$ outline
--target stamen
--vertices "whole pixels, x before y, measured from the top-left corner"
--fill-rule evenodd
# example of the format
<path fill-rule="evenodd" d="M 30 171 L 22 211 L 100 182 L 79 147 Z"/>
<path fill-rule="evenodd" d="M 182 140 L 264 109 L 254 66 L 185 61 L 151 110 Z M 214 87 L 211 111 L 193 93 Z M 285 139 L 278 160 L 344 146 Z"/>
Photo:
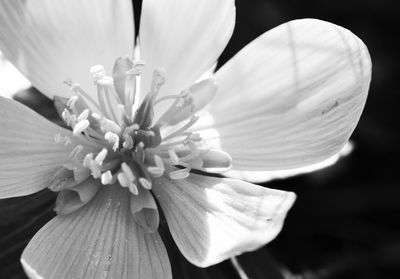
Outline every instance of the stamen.
<path fill-rule="evenodd" d="M 100 166 L 101 165 L 102 165 L 104 160 L 106 157 L 108 153 L 107 149 L 103 148 L 97 155 L 94 160 L 95 160 L 96 164 Z"/>
<path fill-rule="evenodd" d="M 88 118 L 90 111 L 89 109 L 85 109 L 78 117 L 77 121 L 79 122 L 83 120 L 86 120 Z"/>
<path fill-rule="evenodd" d="M 131 193 L 135 195 L 139 195 L 137 194 L 139 193 L 136 185 L 132 182 L 128 180 L 128 178 L 124 172 L 120 172 L 117 177 L 117 178 L 119 182 L 122 187 L 128 187 Z"/>
<path fill-rule="evenodd" d="M 124 140 L 123 146 L 124 148 L 129 149 L 133 148 L 133 146 L 134 146 L 132 137 L 128 136 L 127 137 L 125 141 Z"/>
<path fill-rule="evenodd" d="M 128 179 L 125 174 L 126 173 L 120 172 L 117 176 L 117 177 L 119 184 L 123 187 L 127 187 L 129 183 Z"/>
<path fill-rule="evenodd" d="M 193 116 L 185 125 L 176 131 L 169 135 L 164 138 L 163 141 L 169 140 L 170 139 L 178 135 L 179 135 L 186 130 L 196 123 L 199 118 L 198 116 Z"/>
<path fill-rule="evenodd" d="M 152 176 L 157 178 L 162 176 L 163 175 L 165 170 L 163 169 L 165 168 L 155 167 L 148 167 L 147 170 Z"/>
<path fill-rule="evenodd" d="M 109 76 L 104 76 L 97 80 L 97 83 L 98 85 L 106 87 L 113 86 L 113 79 Z"/>
<path fill-rule="evenodd" d="M 68 100 L 66 104 L 68 108 L 69 107 L 71 109 L 75 109 L 75 104 L 78 99 L 78 96 L 75 95 L 70 98 Z"/>
<path fill-rule="evenodd" d="M 86 119 L 84 120 L 83 120 L 79 122 L 77 122 L 74 126 L 73 131 L 73 135 L 75 135 L 75 136 L 80 134 L 88 128 L 90 124 L 88 120 Z"/>
<path fill-rule="evenodd" d="M 114 152 L 118 149 L 119 145 L 119 139 L 118 135 L 112 132 L 107 132 L 104 136 L 105 139 L 111 144 L 112 144 L 112 148 Z"/>
<path fill-rule="evenodd" d="M 120 134 L 121 130 L 121 127 L 113 121 L 105 118 L 101 118 L 100 120 L 101 126 L 101 130 L 102 128 L 103 132 L 112 132 L 116 134 Z"/>
<path fill-rule="evenodd" d="M 137 184 L 131 183 L 130 182 L 128 186 L 130 191 L 130 192 L 135 195 L 138 195 L 139 193 L 138 189 L 136 185 Z"/>
<path fill-rule="evenodd" d="M 163 161 L 161 157 L 157 155 L 154 155 L 154 159 L 155 163 L 158 168 L 165 169 L 164 166 L 164 165 Z"/>
<path fill-rule="evenodd" d="M 146 190 L 151 190 L 152 186 L 151 182 L 148 180 L 142 177 L 138 179 L 140 180 L 139 181 L 143 188 L 148 189 Z"/>
<path fill-rule="evenodd" d="M 136 179 L 130 167 L 124 162 L 121 165 L 121 169 L 129 181 L 132 182 Z"/>
<path fill-rule="evenodd" d="M 180 170 L 173 171 L 169 173 L 169 177 L 174 180 L 178 180 L 186 178 L 189 176 L 189 172 L 190 172 L 189 170 L 185 168 L 186 169 L 178 169 Z"/>
<path fill-rule="evenodd" d="M 158 69 L 153 72 L 152 84 L 151 85 L 151 90 L 150 94 L 152 94 L 152 97 L 154 101 L 156 97 L 159 92 L 161 87 L 165 82 L 165 74 L 163 69 Z"/>
<path fill-rule="evenodd" d="M 177 165 L 179 164 L 179 158 L 174 149 L 172 148 L 168 150 L 169 155 L 170 157 L 170 161 L 171 159 L 172 164 Z"/>
<path fill-rule="evenodd" d="M 97 81 L 105 76 L 106 74 L 104 67 L 101 65 L 95 65 L 90 68 L 90 71 L 93 76 L 94 82 L 94 84 L 97 84 Z"/>
<path fill-rule="evenodd" d="M 93 153 L 88 153 L 84 158 L 83 162 L 83 166 L 87 168 L 90 168 L 90 163 L 93 159 Z"/>
<path fill-rule="evenodd" d="M 113 179 L 113 177 L 110 170 L 109 170 L 105 172 L 104 172 L 101 177 L 101 183 L 104 185 L 111 184 L 111 183 Z"/>
<path fill-rule="evenodd" d="M 93 177 L 94 178 L 100 178 L 101 176 L 101 172 L 98 166 L 97 166 L 95 161 L 93 159 L 91 162 L 90 160 L 89 167 L 90 171 L 91 169 L 91 173 Z"/>

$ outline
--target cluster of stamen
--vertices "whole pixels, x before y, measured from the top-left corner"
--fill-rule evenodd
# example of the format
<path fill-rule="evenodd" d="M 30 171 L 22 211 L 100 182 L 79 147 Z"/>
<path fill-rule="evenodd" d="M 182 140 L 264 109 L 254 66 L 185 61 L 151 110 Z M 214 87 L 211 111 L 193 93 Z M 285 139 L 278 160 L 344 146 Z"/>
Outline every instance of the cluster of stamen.
<path fill-rule="evenodd" d="M 152 189 L 152 179 L 166 175 L 171 179 L 176 180 L 187 178 L 192 168 L 203 170 L 220 170 L 229 168 L 231 159 L 226 153 L 206 148 L 200 135 L 189 131 L 199 118 L 194 114 L 205 105 L 213 96 L 215 89 L 212 84 L 209 95 L 201 98 L 195 98 L 190 88 L 177 95 L 168 95 L 157 99 L 158 94 L 165 80 L 162 70 L 154 71 L 150 91 L 138 106 L 138 80 L 144 68 L 144 63 L 139 61 L 133 63 L 129 58 L 121 58 L 116 61 L 113 73 L 113 77 L 107 76 L 103 67 L 98 65 L 91 68 L 94 83 L 97 89 L 97 101 L 82 89 L 80 85 L 69 81 L 65 82 L 75 94 L 71 98 L 66 99 L 59 97 L 55 98 L 55 104 L 67 126 L 71 127 L 73 136 L 78 140 L 78 144 L 71 138 L 57 134 L 55 138 L 56 142 L 67 145 L 76 144 L 69 156 L 70 162 L 63 167 L 73 171 L 75 179 L 78 175 L 82 180 L 86 177 L 92 177 L 100 180 L 103 185 L 110 185 L 118 181 L 121 186 L 128 188 L 132 194 L 138 195 L 141 187 L 147 190 Z M 154 107 L 169 100 L 170 105 L 157 120 L 154 116 Z M 203 83 L 193 90 L 206 86 L 210 83 Z"/>

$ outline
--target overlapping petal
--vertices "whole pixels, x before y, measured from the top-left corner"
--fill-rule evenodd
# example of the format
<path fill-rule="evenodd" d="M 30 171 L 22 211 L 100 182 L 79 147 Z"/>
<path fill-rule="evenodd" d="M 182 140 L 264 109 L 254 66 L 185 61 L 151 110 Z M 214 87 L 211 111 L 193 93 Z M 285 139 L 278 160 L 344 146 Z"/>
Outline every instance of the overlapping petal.
<path fill-rule="evenodd" d="M 72 151 L 73 145 L 56 144 L 55 140 L 55 136 L 58 132 L 63 136 L 71 135 L 70 131 L 64 129 L 50 122 L 28 108 L 17 102 L 6 98 L 0 97 L 0 193 L 0 197 L 3 198 L 26 195 L 36 192 L 48 186 L 54 174 L 61 164 L 67 162 L 69 153 Z"/>
<path fill-rule="evenodd" d="M 212 66 L 225 47 L 230 38 L 233 31 L 235 20 L 235 5 L 233 0 L 175 0 L 169 1 L 147 0 L 143 3 L 139 36 L 140 40 L 141 57 L 146 63 L 142 85 L 143 93 L 148 93 L 153 70 L 159 68 L 165 68 L 166 82 L 162 89 L 161 94 L 175 94 L 191 85 L 207 70 Z"/>
<path fill-rule="evenodd" d="M 57 216 L 39 231 L 30 242 L 24 252 L 21 259 L 26 273 L 34 278 L 55 278 L 59 279 L 76 278 L 107 278 L 164 279 L 172 278 L 167 252 L 158 233 L 150 234 L 144 233 L 134 220 L 129 207 L 129 193 L 118 185 L 103 187 L 91 202 L 84 207 L 73 213 L 65 216 Z"/>
<path fill-rule="evenodd" d="M 324 160 L 338 152 L 348 140 L 358 121 L 366 100 L 371 76 L 371 61 L 366 47 L 359 38 L 346 29 L 330 23 L 311 19 L 293 21 L 282 25 L 266 33 L 255 40 L 242 50 L 216 73 L 215 78 L 220 89 L 211 105 L 210 111 L 212 118 L 211 124 L 203 126 L 203 135 L 211 146 L 219 146 L 233 157 L 234 169 L 257 171 L 265 171 L 298 168 Z M 214 133 L 205 133 L 206 128 L 215 128 Z"/>
<path fill-rule="evenodd" d="M 280 231 L 287 212 L 293 204 L 295 197 L 294 193 L 268 189 L 238 180 L 215 178 L 192 174 L 187 179 L 174 181 L 166 178 L 160 178 L 153 185 L 153 190 L 164 212 L 172 235 L 181 252 L 189 261 L 198 266 L 204 267 L 218 263 L 228 258 L 246 251 L 252 251 L 272 240 Z"/>
<path fill-rule="evenodd" d="M 0 48 L 10 61 L 42 92 L 50 97 L 54 95 L 69 96 L 69 88 L 62 82 L 69 79 L 81 84 L 83 88 L 92 92 L 93 86 L 92 80 L 89 70 L 91 66 L 101 64 L 111 73 L 114 61 L 117 57 L 132 54 L 134 35 L 132 3 L 128 0 L 62 0 L 58 1 L 48 0 L 5 0 L 0 2 Z"/>

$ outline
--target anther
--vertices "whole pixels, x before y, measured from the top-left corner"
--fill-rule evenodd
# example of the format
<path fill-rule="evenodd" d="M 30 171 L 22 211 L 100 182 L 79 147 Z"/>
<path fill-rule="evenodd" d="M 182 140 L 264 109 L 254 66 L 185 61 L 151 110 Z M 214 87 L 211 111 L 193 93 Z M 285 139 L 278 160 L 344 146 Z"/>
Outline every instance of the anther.
<path fill-rule="evenodd" d="M 128 136 L 127 136 L 125 141 L 123 143 L 123 147 L 127 149 L 132 149 L 133 147 L 134 146 L 132 137 Z"/>
<path fill-rule="evenodd" d="M 89 153 L 85 155 L 83 162 L 83 166 L 87 168 L 91 167 L 90 166 L 90 163 L 93 159 L 93 153 Z"/>
<path fill-rule="evenodd" d="M 102 165 L 104 160 L 106 157 L 108 153 L 107 149 L 103 148 L 97 155 L 94 160 L 95 160 L 96 164 L 98 165 Z"/>
<path fill-rule="evenodd" d="M 99 79 L 103 78 L 106 74 L 104 67 L 101 65 L 95 65 L 90 68 L 90 71 L 92 75 L 94 80 L 94 84 L 96 84 Z"/>
<path fill-rule="evenodd" d="M 169 177 L 174 180 L 178 180 L 186 178 L 189 176 L 189 170 L 187 169 L 182 169 L 174 171 L 173 171 L 169 173 Z"/>
<path fill-rule="evenodd" d="M 179 158 L 174 149 L 172 148 L 171 147 L 168 151 L 170 159 L 172 163 L 172 164 L 177 165 L 179 164 Z"/>
<path fill-rule="evenodd" d="M 70 98 L 68 100 L 66 104 L 69 108 L 73 109 L 75 106 L 76 101 L 78 100 L 78 96 L 75 95 Z"/>
<path fill-rule="evenodd" d="M 121 127 L 113 121 L 105 118 L 102 118 L 100 121 L 103 132 L 112 132 L 116 134 L 119 134 L 121 131 Z"/>
<path fill-rule="evenodd" d="M 159 91 L 161 87 L 165 82 L 165 77 L 164 70 L 162 69 L 158 69 L 153 72 L 153 75 L 151 87 L 151 94 L 155 94 L 153 96 L 153 98 L 155 98 Z"/>
<path fill-rule="evenodd" d="M 161 157 L 157 155 L 154 155 L 154 158 L 155 164 L 158 168 L 165 169 L 163 161 Z"/>
<path fill-rule="evenodd" d="M 122 187 L 127 187 L 129 183 L 128 180 L 128 179 L 124 173 L 122 172 L 121 172 L 117 175 L 117 179 L 119 183 Z"/>
<path fill-rule="evenodd" d="M 98 166 L 97 166 L 95 161 L 93 159 L 91 162 L 90 160 L 89 167 L 90 171 L 91 169 L 91 173 L 93 177 L 94 178 L 100 178 L 101 176 L 101 172 Z"/>
<path fill-rule="evenodd" d="M 156 177 L 161 177 L 164 173 L 165 169 L 164 168 L 156 167 L 148 167 L 147 170 L 152 176 L 158 178 Z"/>
<path fill-rule="evenodd" d="M 130 191 L 130 192 L 135 195 L 138 195 L 139 193 L 138 189 L 136 185 L 137 184 L 131 183 L 130 182 L 128 186 Z"/>
<path fill-rule="evenodd" d="M 74 125 L 73 132 L 74 135 L 78 135 L 80 134 L 88 128 L 90 124 L 88 120 L 86 118 L 85 120 L 81 120 L 83 121 L 78 122 Z"/>
<path fill-rule="evenodd" d="M 142 187 L 148 190 L 150 190 L 152 186 L 151 182 L 145 178 L 141 177 L 140 179 L 139 177 L 139 181 Z"/>
<path fill-rule="evenodd" d="M 111 184 L 113 180 L 113 177 L 110 170 L 109 170 L 105 172 L 101 175 L 101 183 L 104 185 Z"/>
<path fill-rule="evenodd" d="M 101 86 L 111 86 L 113 85 L 113 81 L 112 77 L 108 76 L 103 76 L 105 77 L 102 77 L 97 80 L 97 84 Z"/>
<path fill-rule="evenodd" d="M 86 109 L 78 116 L 77 121 L 79 122 L 83 120 L 86 120 L 88 118 L 90 111 L 89 109 Z"/>
<path fill-rule="evenodd" d="M 128 181 L 133 182 L 135 179 L 135 177 L 130 167 L 124 162 L 121 165 L 121 169 L 125 175 L 127 177 Z"/>
<path fill-rule="evenodd" d="M 119 136 L 116 134 L 112 132 L 107 132 L 104 136 L 104 137 L 112 146 L 112 148 L 114 152 L 118 149 L 119 145 Z"/>

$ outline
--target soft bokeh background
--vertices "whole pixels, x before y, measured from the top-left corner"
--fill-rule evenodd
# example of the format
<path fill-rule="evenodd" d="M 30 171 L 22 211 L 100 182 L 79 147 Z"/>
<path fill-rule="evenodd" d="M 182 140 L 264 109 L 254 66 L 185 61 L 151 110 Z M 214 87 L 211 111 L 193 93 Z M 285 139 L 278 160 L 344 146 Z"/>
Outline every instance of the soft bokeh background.
<path fill-rule="evenodd" d="M 400 278 L 400 189 L 398 185 L 399 129 L 398 121 L 399 95 L 397 91 L 400 39 L 395 27 L 400 25 L 400 12 L 396 1 L 352 0 L 341 1 L 318 0 L 280 0 L 237 0 L 237 24 L 233 37 L 220 61 L 223 63 L 249 42 L 267 30 L 292 19 L 310 17 L 322 19 L 338 24 L 351 30 L 361 38 L 369 48 L 373 63 L 373 77 L 368 101 L 360 122 L 353 136 L 354 152 L 332 167 L 310 174 L 263 184 L 268 187 L 296 191 L 298 199 L 288 217 L 284 229 L 275 241 L 258 251 L 237 258 L 250 279 L 279 278 L 295 279 L 360 278 Z M 0 201 L 0 279 L 26 278 L 19 265 L 19 256 L 32 235 L 53 216 L 52 207 L 55 195 L 45 190 L 32 196 Z M 189 264 L 181 257 L 172 243 L 165 227 L 164 237 L 167 241 L 175 278 L 193 278 L 197 279 L 218 278 L 239 278 L 229 261 L 207 269 L 199 269 Z M 26 103 L 46 116 L 55 119 L 54 111 L 49 109 L 52 103 L 39 95 L 35 90 L 18 93 L 16 99 Z M 134 1 L 137 15 L 141 4 Z"/>

